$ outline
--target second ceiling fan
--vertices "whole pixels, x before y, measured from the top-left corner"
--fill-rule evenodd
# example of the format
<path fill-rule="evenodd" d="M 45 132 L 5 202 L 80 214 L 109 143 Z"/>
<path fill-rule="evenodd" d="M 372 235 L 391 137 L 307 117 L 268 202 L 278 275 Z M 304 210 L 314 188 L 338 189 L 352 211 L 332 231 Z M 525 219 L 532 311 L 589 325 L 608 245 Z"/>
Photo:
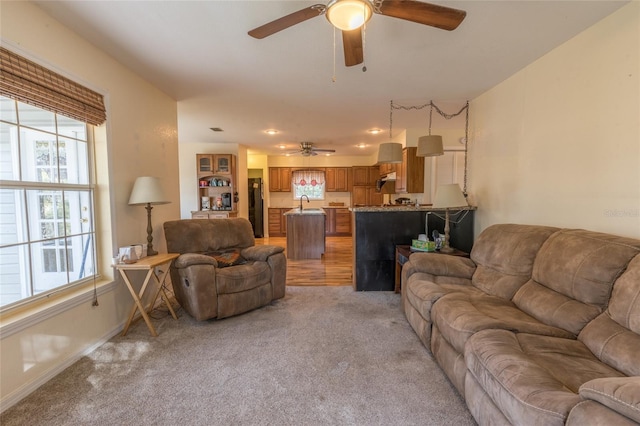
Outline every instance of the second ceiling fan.
<path fill-rule="evenodd" d="M 332 0 L 325 4 L 316 4 L 297 11 L 256 28 L 247 33 L 254 38 L 261 39 L 317 16 L 325 14 L 330 23 L 342 31 L 344 53 L 346 66 L 352 66 L 362 63 L 364 59 L 363 52 L 362 27 L 374 14 L 379 14 L 451 31 L 458 27 L 466 15 L 466 11 L 413 0 Z"/>

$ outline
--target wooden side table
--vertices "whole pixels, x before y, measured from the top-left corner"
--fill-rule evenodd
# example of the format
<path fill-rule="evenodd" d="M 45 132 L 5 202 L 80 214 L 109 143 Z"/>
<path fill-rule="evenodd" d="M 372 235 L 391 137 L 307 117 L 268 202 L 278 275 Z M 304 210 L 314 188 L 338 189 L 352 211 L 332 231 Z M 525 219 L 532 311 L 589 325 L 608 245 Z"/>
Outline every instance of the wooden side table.
<path fill-rule="evenodd" d="M 143 258 L 131 264 L 121 263 L 113 266 L 119 271 L 135 303 L 130 313 L 127 321 L 122 333 L 122 336 L 126 335 L 135 314 L 137 310 L 140 310 L 142 316 L 150 331 L 152 336 L 157 337 L 157 333 L 153 326 L 147 313 L 142 304 L 141 299 L 152 277 L 153 277 L 158 284 L 158 289 L 151 303 L 152 309 L 161 292 L 173 318 L 177 320 L 177 316 L 171 305 L 168 297 L 164 288 L 165 280 L 169 270 L 169 263 L 180 255 L 177 253 L 168 253 L 166 254 L 160 254 Z M 136 293 L 128 276 L 127 271 L 139 271 L 146 269 L 147 273 L 144 279 L 139 294 Z M 155 268 L 165 265 L 160 278 L 156 272 Z"/>
<path fill-rule="evenodd" d="M 395 271 L 395 293 L 399 293 L 401 288 L 401 278 L 402 266 L 409 260 L 409 256 L 413 253 L 418 253 L 424 251 L 412 250 L 410 245 L 396 245 L 395 258 L 396 262 Z M 470 254 L 461 250 L 453 249 L 453 252 L 443 253 L 439 251 L 430 252 L 428 253 L 446 254 L 456 256 L 465 257 L 469 257 Z"/>

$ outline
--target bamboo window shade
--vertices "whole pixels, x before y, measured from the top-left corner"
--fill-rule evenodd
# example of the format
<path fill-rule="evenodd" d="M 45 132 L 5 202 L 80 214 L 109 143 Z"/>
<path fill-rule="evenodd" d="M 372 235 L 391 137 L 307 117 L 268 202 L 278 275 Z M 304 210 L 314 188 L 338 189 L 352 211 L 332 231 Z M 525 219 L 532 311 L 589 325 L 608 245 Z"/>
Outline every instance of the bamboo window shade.
<path fill-rule="evenodd" d="M 0 95 L 75 119 L 94 125 L 100 125 L 106 121 L 106 113 L 103 96 L 69 79 L 0 46 Z"/>

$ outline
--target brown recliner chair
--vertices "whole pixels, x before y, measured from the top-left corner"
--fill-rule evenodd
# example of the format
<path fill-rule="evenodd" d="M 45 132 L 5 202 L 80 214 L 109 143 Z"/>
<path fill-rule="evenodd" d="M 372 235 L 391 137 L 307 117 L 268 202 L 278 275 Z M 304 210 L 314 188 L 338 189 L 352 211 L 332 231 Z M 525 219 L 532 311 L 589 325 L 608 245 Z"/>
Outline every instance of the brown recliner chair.
<path fill-rule="evenodd" d="M 286 282 L 286 260 L 283 247 L 268 245 L 256 245 L 251 224 L 246 218 L 231 218 L 229 219 L 195 219 L 170 221 L 163 223 L 168 252 L 181 254 L 171 263 L 170 274 L 176 299 L 185 310 L 197 320 L 227 317 L 243 313 L 268 304 L 273 300 L 284 297 Z"/>

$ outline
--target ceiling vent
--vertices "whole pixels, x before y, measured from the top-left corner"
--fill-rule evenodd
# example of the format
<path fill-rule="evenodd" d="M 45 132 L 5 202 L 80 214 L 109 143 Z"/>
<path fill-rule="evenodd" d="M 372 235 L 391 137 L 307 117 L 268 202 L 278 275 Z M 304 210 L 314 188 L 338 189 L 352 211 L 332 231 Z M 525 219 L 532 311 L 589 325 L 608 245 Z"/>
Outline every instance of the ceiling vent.
<path fill-rule="evenodd" d="M 223 132 L 224 130 L 222 128 L 218 127 L 214 127 L 210 128 L 212 131 L 217 132 Z"/>

